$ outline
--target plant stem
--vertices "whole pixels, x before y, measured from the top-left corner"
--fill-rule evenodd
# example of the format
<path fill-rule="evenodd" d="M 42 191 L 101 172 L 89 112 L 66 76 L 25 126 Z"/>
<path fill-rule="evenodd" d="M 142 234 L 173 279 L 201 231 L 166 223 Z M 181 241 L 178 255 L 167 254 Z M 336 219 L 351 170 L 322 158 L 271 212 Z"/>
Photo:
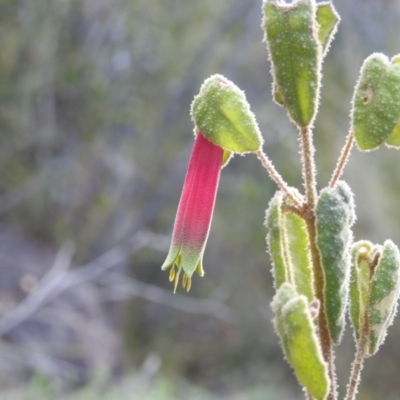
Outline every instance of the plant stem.
<path fill-rule="evenodd" d="M 293 202 L 300 210 L 302 208 L 302 204 L 294 197 L 289 187 L 275 168 L 271 161 L 263 151 L 261 148 L 260 150 L 256 152 L 257 156 L 263 165 L 267 170 L 271 178 L 278 186 Z"/>
<path fill-rule="evenodd" d="M 366 316 L 364 319 L 364 323 L 363 328 L 360 333 L 360 338 L 357 347 L 355 358 L 352 365 L 351 375 L 349 383 L 348 388 L 347 394 L 345 400 L 355 400 L 358 388 L 360 381 L 361 372 L 363 367 L 366 347 L 368 342 L 369 325 L 369 321 L 366 314 Z"/>
<path fill-rule="evenodd" d="M 328 366 L 328 374 L 331 382 L 330 389 L 327 400 L 336 400 L 337 396 L 337 388 L 334 364 L 333 346 L 329 331 L 325 307 L 324 288 L 324 275 L 321 263 L 319 250 L 316 244 L 317 235 L 315 223 L 315 209 L 317 197 L 316 178 L 316 172 L 314 155 L 315 151 L 312 141 L 312 131 L 307 127 L 300 129 L 300 138 L 302 155 L 303 177 L 307 201 L 307 214 L 306 222 L 310 243 L 310 249 L 314 279 L 315 294 L 320 303 L 320 311 L 318 318 L 319 337 L 323 356 Z"/>
<path fill-rule="evenodd" d="M 319 250 L 316 245 L 316 238 L 315 217 L 314 215 L 306 220 L 307 230 L 309 235 L 311 256 L 313 268 L 315 295 L 320 302 L 320 310 L 318 318 L 319 337 L 323 356 L 328 366 L 328 375 L 331 383 L 330 390 L 327 400 L 335 400 L 337 395 L 336 387 L 337 389 L 335 370 L 333 348 L 332 342 L 328 328 L 327 316 L 326 316 L 324 292 L 324 276 L 320 260 Z"/>
<path fill-rule="evenodd" d="M 302 157 L 303 177 L 306 194 L 308 209 L 314 212 L 316 201 L 317 194 L 316 183 L 316 172 L 314 156 L 315 150 L 312 141 L 312 133 L 308 126 L 300 130 L 301 147 L 302 151 Z"/>
<path fill-rule="evenodd" d="M 332 175 L 331 179 L 329 183 L 329 187 L 334 187 L 336 183 L 343 173 L 344 168 L 348 160 L 354 141 L 354 136 L 352 132 L 349 132 L 348 136 L 347 136 L 345 145 L 342 150 L 334 171 Z"/>
<path fill-rule="evenodd" d="M 304 205 L 301 206 L 301 208 L 290 205 L 283 204 L 282 207 L 282 212 L 286 213 L 290 213 L 294 214 L 298 216 L 304 220 L 307 218 L 307 214 Z"/>
<path fill-rule="evenodd" d="M 369 326 L 369 320 L 368 309 L 366 309 L 364 315 L 364 320 L 362 328 L 360 334 L 360 338 L 357 345 L 357 349 L 356 354 L 354 358 L 353 364 L 351 366 L 351 372 L 349 384 L 347 388 L 346 400 L 355 400 L 358 388 L 358 386 L 360 383 L 361 372 L 364 366 L 365 350 L 367 346 L 368 342 Z M 376 267 L 377 260 L 373 260 L 370 264 L 371 277 L 373 274 L 374 263 Z"/>

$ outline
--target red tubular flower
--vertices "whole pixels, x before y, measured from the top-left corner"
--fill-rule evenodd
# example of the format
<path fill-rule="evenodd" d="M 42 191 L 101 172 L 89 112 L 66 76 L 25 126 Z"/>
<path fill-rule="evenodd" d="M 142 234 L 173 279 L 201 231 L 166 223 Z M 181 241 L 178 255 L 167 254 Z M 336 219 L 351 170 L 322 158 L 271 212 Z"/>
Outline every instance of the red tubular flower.
<path fill-rule="evenodd" d="M 182 284 L 189 292 L 191 285 L 192 274 L 196 271 L 200 276 L 204 275 L 202 259 L 210 228 L 222 163 L 224 150 L 206 139 L 200 131 L 196 136 L 190 159 L 176 216 L 169 253 L 162 267 L 163 271 L 171 267 L 169 280 L 174 282 L 174 293 L 176 289 L 182 268 L 184 273 Z"/>

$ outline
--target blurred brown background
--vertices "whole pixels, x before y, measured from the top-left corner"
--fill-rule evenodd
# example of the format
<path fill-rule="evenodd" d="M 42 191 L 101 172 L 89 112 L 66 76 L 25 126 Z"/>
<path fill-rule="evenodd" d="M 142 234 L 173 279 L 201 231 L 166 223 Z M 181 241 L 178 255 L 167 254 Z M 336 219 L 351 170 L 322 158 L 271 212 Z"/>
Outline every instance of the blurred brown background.
<path fill-rule="evenodd" d="M 269 259 L 265 251 L 264 211 L 276 188 L 254 156 L 235 157 L 222 172 L 214 219 L 205 255 L 205 278 L 194 278 L 191 293 L 172 295 L 167 273 L 159 271 L 169 246 L 172 226 L 193 139 L 189 107 L 203 80 L 213 73 L 223 73 L 245 91 L 265 139 L 265 150 L 289 184 L 302 188 L 296 134 L 283 109 L 272 103 L 269 67 L 261 27 L 261 0 L 0 0 L 0 371 L 1 399 L 234 399 L 238 400 L 301 399 L 303 395 L 283 357 L 271 321 L 270 303 L 273 293 Z M 315 129 L 320 188 L 327 184 L 348 130 L 350 101 L 362 60 L 375 51 L 392 56 L 400 52 L 400 3 L 396 0 L 334 0 L 342 21 L 325 63 L 320 111 Z M 358 216 L 354 238 L 381 242 L 390 237 L 400 245 L 400 152 L 382 149 L 365 155 L 354 150 L 344 176 L 355 192 Z M 366 362 L 359 399 L 398 399 L 400 366 L 399 317 L 379 353 Z M 338 348 L 337 363 L 342 393 L 346 387 L 354 346 L 349 326 L 343 344 Z"/>

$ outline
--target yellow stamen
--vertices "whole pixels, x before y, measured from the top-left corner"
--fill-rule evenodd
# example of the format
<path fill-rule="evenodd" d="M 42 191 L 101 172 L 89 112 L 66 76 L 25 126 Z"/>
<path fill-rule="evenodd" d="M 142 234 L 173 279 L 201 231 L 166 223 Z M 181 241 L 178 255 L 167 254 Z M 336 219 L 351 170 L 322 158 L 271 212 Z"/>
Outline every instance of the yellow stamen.
<path fill-rule="evenodd" d="M 169 274 L 169 280 L 170 282 L 174 281 L 176 273 L 175 270 L 175 266 L 172 266 Z"/>
<path fill-rule="evenodd" d="M 182 285 L 185 289 L 187 282 L 188 278 L 186 274 L 184 274 L 182 280 Z"/>
<path fill-rule="evenodd" d="M 181 267 L 178 267 L 177 273 L 175 275 L 174 290 L 174 295 L 176 292 L 177 287 L 179 280 L 179 276 L 181 271 Z"/>
<path fill-rule="evenodd" d="M 187 292 L 189 292 L 192 284 L 192 279 L 188 277 L 187 278 L 186 288 Z"/>

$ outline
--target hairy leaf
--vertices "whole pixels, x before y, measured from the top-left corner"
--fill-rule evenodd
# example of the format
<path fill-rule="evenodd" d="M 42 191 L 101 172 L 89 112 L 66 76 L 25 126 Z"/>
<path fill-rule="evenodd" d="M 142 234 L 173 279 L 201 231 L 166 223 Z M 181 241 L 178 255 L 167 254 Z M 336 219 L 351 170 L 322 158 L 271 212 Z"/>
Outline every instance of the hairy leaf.
<path fill-rule="evenodd" d="M 278 291 L 273 301 L 272 306 L 276 316 L 274 322 L 281 341 L 284 352 L 288 361 L 292 366 L 299 381 L 316 400 L 323 400 L 327 394 L 329 389 L 329 380 L 327 372 L 327 366 L 323 358 L 322 353 L 310 312 L 309 308 L 309 304 L 305 296 L 298 295 L 294 287 L 288 283 L 284 283 Z"/>
<path fill-rule="evenodd" d="M 285 106 L 291 119 L 300 127 L 309 126 L 313 122 L 319 102 L 320 74 L 322 59 L 322 46 L 318 39 L 318 25 L 316 21 L 316 8 L 315 1 L 309 0 L 297 0 L 290 4 L 277 0 L 264 0 L 263 7 L 264 15 L 263 24 L 269 56 L 272 66 L 274 97 L 278 104 Z"/>
<path fill-rule="evenodd" d="M 319 249 L 321 258 L 321 262 L 324 273 L 324 300 L 328 322 L 328 326 L 332 340 L 335 344 L 339 344 L 345 325 L 345 313 L 348 299 L 351 259 L 350 250 L 353 238 L 352 234 L 351 227 L 355 219 L 353 195 L 348 185 L 344 181 L 339 181 L 333 189 L 329 187 L 322 190 L 317 202 L 316 211 L 317 245 Z"/>

